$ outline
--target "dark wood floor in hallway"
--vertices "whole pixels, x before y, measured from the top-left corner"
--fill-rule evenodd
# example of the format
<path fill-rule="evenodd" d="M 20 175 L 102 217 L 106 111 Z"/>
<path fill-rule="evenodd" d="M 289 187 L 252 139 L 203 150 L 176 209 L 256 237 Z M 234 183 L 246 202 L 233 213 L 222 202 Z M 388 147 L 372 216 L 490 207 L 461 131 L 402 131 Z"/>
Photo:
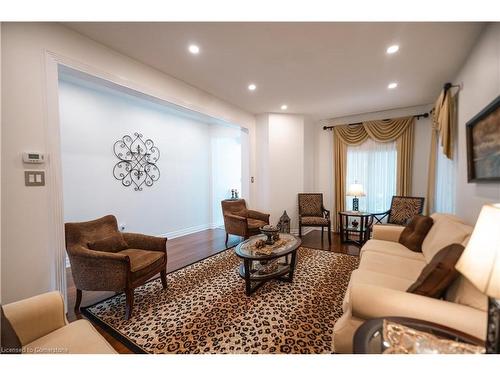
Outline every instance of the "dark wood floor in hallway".
<path fill-rule="evenodd" d="M 225 240 L 225 231 L 221 229 L 210 229 L 193 234 L 168 240 L 167 244 L 168 258 L 167 271 L 171 272 L 203 259 L 226 249 Z M 335 234 L 332 235 L 332 243 L 328 245 L 328 240 L 326 234 L 322 240 L 320 230 L 313 230 L 302 237 L 302 246 L 330 251 L 352 255 L 359 255 L 359 247 L 349 244 L 341 244 L 339 235 Z M 68 320 L 72 321 L 83 318 L 80 313 L 75 313 L 73 309 L 76 297 L 76 292 L 70 268 L 67 269 Z M 81 306 L 87 306 L 98 302 L 115 294 L 112 292 L 100 292 L 84 291 Z M 119 353 L 131 353 L 131 351 L 108 333 L 96 326 L 97 330 L 104 336 Z M 236 236 L 230 236 L 228 247 L 232 247 L 239 243 L 242 239 Z"/>

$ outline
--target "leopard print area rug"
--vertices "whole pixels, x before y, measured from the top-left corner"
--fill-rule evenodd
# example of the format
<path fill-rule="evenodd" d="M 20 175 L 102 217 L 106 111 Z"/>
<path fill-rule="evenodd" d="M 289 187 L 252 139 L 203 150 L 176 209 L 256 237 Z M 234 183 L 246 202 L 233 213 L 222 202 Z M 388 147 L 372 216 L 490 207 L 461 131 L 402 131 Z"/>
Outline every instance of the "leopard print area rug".
<path fill-rule="evenodd" d="M 342 313 L 342 303 L 351 273 L 360 264 L 357 257 L 302 247 L 298 249 L 297 264 L 292 283 L 272 280 L 266 283 L 249 297 L 245 296 L 244 281 L 237 272 L 240 261 L 232 248 L 169 274 L 167 290 L 163 290 L 159 279 L 153 280 L 135 290 L 134 314 L 128 322 L 125 318 L 125 294 L 116 295 L 83 310 L 84 315 L 104 328 L 136 352 L 159 353 L 333 353 L 333 326 Z"/>

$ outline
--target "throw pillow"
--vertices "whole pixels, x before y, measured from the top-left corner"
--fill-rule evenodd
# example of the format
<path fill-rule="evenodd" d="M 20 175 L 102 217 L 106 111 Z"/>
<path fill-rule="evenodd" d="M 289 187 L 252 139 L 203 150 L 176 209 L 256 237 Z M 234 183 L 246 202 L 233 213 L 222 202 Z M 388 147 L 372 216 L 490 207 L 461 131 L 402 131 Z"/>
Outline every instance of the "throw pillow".
<path fill-rule="evenodd" d="M 88 242 L 89 249 L 98 251 L 113 252 L 117 252 L 128 249 L 130 247 L 124 239 L 121 233 L 118 232 L 102 239 L 91 242 Z"/>
<path fill-rule="evenodd" d="M 415 252 L 422 252 L 422 244 L 427 234 L 431 228 L 433 224 L 433 219 L 428 216 L 418 215 L 414 216 L 410 222 L 401 233 L 399 239 L 399 243 L 400 243 L 409 249 Z"/>
<path fill-rule="evenodd" d="M 11 324 L 4 314 L 3 308 L 0 307 L 1 313 L 1 335 L 0 348 L 1 354 L 18 354 L 22 352 L 22 345 L 16 333 Z"/>
<path fill-rule="evenodd" d="M 441 298 L 449 287 L 459 275 L 458 271 L 454 268 L 463 251 L 464 247 L 460 244 L 451 244 L 440 250 L 433 258 L 430 263 L 425 266 L 417 280 L 417 281 L 410 286 L 407 291 L 408 292 L 434 298 Z"/>

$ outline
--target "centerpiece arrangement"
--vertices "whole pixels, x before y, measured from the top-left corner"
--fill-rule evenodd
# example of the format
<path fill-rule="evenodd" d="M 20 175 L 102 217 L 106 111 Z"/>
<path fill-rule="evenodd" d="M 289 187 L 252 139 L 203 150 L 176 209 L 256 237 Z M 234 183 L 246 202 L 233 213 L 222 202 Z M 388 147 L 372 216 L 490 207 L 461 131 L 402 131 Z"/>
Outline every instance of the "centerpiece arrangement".
<path fill-rule="evenodd" d="M 279 230 L 276 226 L 270 225 L 266 225 L 260 228 L 261 233 L 267 236 L 267 240 L 265 242 L 266 245 L 273 245 L 275 241 L 279 240 Z"/>

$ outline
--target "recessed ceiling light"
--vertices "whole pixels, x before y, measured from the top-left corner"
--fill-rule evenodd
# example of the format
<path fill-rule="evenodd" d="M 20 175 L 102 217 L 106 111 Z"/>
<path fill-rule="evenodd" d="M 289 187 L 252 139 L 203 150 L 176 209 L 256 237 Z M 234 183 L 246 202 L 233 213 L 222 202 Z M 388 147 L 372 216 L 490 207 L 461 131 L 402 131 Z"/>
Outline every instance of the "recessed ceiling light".
<path fill-rule="evenodd" d="M 191 54 L 199 54 L 200 50 L 199 46 L 192 44 L 190 45 L 189 45 L 188 49 Z"/>
<path fill-rule="evenodd" d="M 398 85 L 398 83 L 394 82 L 393 82 L 388 85 L 388 89 L 393 89 L 397 87 Z"/>
<path fill-rule="evenodd" d="M 392 45 L 388 47 L 386 51 L 388 55 L 389 54 L 392 54 L 396 53 L 399 49 L 399 45 Z"/>
<path fill-rule="evenodd" d="M 284 104 L 281 106 L 281 110 L 287 110 L 287 108 L 288 108 L 286 104 Z"/>
<path fill-rule="evenodd" d="M 253 84 L 249 84 L 248 86 L 248 90 L 253 91 L 257 90 L 256 89 L 256 85 L 252 83 Z"/>

